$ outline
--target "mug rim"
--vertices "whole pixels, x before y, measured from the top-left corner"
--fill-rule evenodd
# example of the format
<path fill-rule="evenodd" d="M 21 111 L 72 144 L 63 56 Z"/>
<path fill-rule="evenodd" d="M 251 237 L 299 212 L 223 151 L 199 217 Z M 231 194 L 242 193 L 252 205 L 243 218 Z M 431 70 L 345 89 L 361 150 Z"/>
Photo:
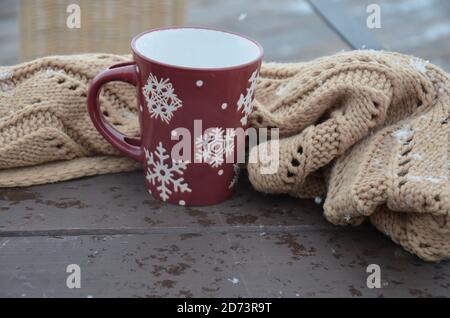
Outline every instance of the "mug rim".
<path fill-rule="evenodd" d="M 187 25 L 183 26 L 174 26 L 164 27 L 147 30 L 138 34 L 134 36 L 131 42 L 131 46 L 133 53 L 140 57 L 148 62 L 160 65 L 166 67 L 183 70 L 204 72 L 219 71 L 227 71 L 239 69 L 247 67 L 257 62 L 262 60 L 264 53 L 263 47 L 255 40 L 244 35 L 237 33 L 217 28 L 212 27 L 198 26 L 194 26 Z M 158 31 L 173 30 L 177 29 L 195 29 L 215 31 L 229 34 L 240 37 L 251 42 L 257 46 L 259 52 L 257 57 L 248 62 L 240 64 L 224 67 L 217 67 L 203 68 L 183 66 L 161 62 L 143 55 L 136 47 L 136 41 L 144 35 L 150 33 Z"/>

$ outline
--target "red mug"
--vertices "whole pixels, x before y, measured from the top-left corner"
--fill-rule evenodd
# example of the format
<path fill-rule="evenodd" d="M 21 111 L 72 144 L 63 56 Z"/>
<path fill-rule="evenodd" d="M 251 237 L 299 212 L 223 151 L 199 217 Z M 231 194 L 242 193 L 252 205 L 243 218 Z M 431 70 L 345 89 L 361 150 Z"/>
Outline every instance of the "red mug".
<path fill-rule="evenodd" d="M 103 137 L 122 153 L 143 163 L 146 187 L 153 196 L 167 202 L 182 205 L 208 205 L 220 202 L 232 197 L 239 170 L 237 164 L 226 159 L 234 148 L 235 139 L 226 133 L 229 129 L 247 128 L 247 118 L 252 109 L 252 101 L 264 50 L 257 42 L 240 35 L 215 29 L 195 27 L 158 28 L 139 34 L 132 41 L 133 61 L 112 66 L 94 77 L 88 92 L 88 110 L 93 124 Z M 137 89 L 139 107 L 140 139 L 130 138 L 123 135 L 106 122 L 99 108 L 99 93 L 102 85 L 112 81 L 122 81 L 135 85 Z M 191 149 L 180 148 L 180 142 Z M 199 123 L 204 131 L 198 129 Z"/>

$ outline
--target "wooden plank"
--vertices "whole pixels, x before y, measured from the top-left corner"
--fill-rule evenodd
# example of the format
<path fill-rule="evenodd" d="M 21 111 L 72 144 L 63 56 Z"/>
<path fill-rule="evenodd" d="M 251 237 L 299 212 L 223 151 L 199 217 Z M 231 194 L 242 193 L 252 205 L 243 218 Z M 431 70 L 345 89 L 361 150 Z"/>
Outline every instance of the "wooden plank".
<path fill-rule="evenodd" d="M 386 238 L 373 232 L 362 232 L 356 236 L 349 232 L 336 232 L 332 235 L 320 232 L 292 231 L 288 233 L 201 233 L 97 236 L 29 237 L 0 238 L 0 287 L 0 297 L 118 297 L 122 296 L 143 297 L 329 297 L 435 297 L 450 296 L 450 267 L 445 264 L 424 263 L 399 248 L 393 248 Z M 66 267 L 70 264 L 78 264 L 81 269 L 81 289 L 68 289 L 66 285 Z M 381 268 L 381 289 L 368 289 L 366 283 L 367 276 L 366 269 L 368 264 L 378 264 Z"/>
<path fill-rule="evenodd" d="M 417 1 L 401 0 L 397 1 L 385 0 L 379 0 L 375 2 L 381 7 L 381 28 L 369 30 L 370 34 L 375 37 L 382 43 L 386 50 L 392 51 L 396 51 L 417 56 L 422 58 L 442 67 L 450 73 L 450 60 L 447 55 L 450 51 L 450 2 L 447 0 L 437 0 Z M 358 24 L 365 25 L 367 17 L 366 9 L 368 5 L 374 3 L 372 0 L 341 0 L 339 3 L 352 18 L 356 20 Z"/>
<path fill-rule="evenodd" d="M 333 231 L 337 230 L 322 217 L 322 208 L 311 200 L 301 200 L 286 196 L 272 196 L 259 193 L 253 190 L 243 173 L 236 195 L 233 199 L 218 205 L 207 207 L 183 207 L 162 203 L 149 195 L 143 185 L 143 172 L 137 172 L 98 176 L 60 183 L 27 188 L 0 189 L 0 236 L 39 235 L 111 234 L 126 233 L 159 233 L 163 231 L 208 231 L 219 232 L 225 229 L 236 228 L 247 231 L 259 231 L 263 228 L 267 231 L 275 231 L 299 228 L 306 229 Z"/>
<path fill-rule="evenodd" d="M 210 1 L 202 3 L 198 1 L 191 1 L 188 6 L 187 17 L 190 23 L 223 28 L 235 32 L 241 33 L 253 38 L 260 42 L 264 48 L 266 61 L 304 61 L 323 55 L 329 55 L 347 48 L 346 44 L 317 16 L 306 1 L 286 0 L 281 5 L 279 1 L 261 1 L 256 3 L 252 1 L 230 0 L 228 1 Z"/>
<path fill-rule="evenodd" d="M 9 286 L 4 289 L 0 288 L 0 297 L 53 297 L 102 297 L 115 296 L 168 297 L 202 296 L 209 297 L 278 297 L 351 296 L 355 297 L 406 296 L 448 296 L 450 267 L 445 264 L 426 264 L 404 250 L 367 224 L 357 227 L 335 227 L 325 221 L 320 207 L 309 200 L 300 200 L 284 196 L 263 195 L 252 190 L 248 182 L 241 182 L 238 194 L 234 199 L 216 206 L 191 209 L 163 204 L 151 198 L 142 187 L 142 172 L 92 177 L 57 184 L 21 189 L 0 189 L 0 286 Z M 80 265 L 82 270 L 82 290 L 70 290 L 65 286 L 66 266 L 73 263 Z M 382 270 L 383 287 L 377 291 L 366 288 L 366 266 L 373 263 L 380 265 Z"/>
<path fill-rule="evenodd" d="M 344 11 L 340 5 L 332 1 L 326 0 L 308 0 L 308 1 L 329 26 L 333 28 L 342 39 L 353 49 L 368 49 L 381 50 L 383 47 L 378 42 L 367 30 L 366 25 L 360 24 L 353 19 Z"/>

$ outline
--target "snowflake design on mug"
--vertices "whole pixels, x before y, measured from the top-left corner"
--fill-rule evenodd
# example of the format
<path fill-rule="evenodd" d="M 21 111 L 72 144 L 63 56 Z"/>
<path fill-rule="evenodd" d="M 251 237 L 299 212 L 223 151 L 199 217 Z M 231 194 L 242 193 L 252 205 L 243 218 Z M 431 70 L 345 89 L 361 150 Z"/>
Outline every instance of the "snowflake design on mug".
<path fill-rule="evenodd" d="M 247 91 L 246 95 L 241 94 L 239 99 L 237 103 L 237 109 L 240 110 L 243 115 L 243 116 L 240 121 L 242 125 L 247 125 L 248 120 L 248 116 L 249 116 L 253 109 L 253 106 L 252 101 L 256 88 L 257 84 L 258 72 L 256 69 L 252 74 L 248 81 L 251 85 L 246 89 Z"/>
<path fill-rule="evenodd" d="M 234 153 L 235 143 L 235 138 L 236 134 L 234 129 L 230 128 L 227 128 L 224 140 L 225 157 L 227 157 L 233 154 Z"/>
<path fill-rule="evenodd" d="M 234 150 L 234 138 L 235 134 L 233 129 L 227 129 L 226 135 L 223 128 L 216 127 L 211 129 L 207 132 L 200 136 L 196 138 L 195 144 L 196 150 L 195 155 L 197 160 L 207 163 L 213 167 L 216 168 L 223 164 L 225 160 L 226 156 L 230 155 Z"/>
<path fill-rule="evenodd" d="M 147 162 L 147 168 L 146 179 L 153 185 L 157 185 L 157 189 L 162 200 L 166 201 L 173 192 L 191 192 L 189 186 L 185 181 L 183 177 L 184 171 L 187 167 L 188 161 L 172 161 L 171 165 L 165 162 L 171 157 L 166 152 L 166 150 L 163 145 L 160 141 L 154 152 L 150 152 L 146 149 L 144 149 L 145 155 Z"/>
<path fill-rule="evenodd" d="M 169 123 L 171 118 L 173 117 L 174 111 L 182 107 L 182 102 L 177 96 L 174 89 L 172 84 L 168 78 L 166 79 L 162 78 L 159 80 L 152 74 L 150 74 L 146 84 L 143 88 L 143 93 L 147 103 L 147 107 L 150 114 L 151 114 L 151 118 L 157 118 L 161 119 L 164 123 Z"/>

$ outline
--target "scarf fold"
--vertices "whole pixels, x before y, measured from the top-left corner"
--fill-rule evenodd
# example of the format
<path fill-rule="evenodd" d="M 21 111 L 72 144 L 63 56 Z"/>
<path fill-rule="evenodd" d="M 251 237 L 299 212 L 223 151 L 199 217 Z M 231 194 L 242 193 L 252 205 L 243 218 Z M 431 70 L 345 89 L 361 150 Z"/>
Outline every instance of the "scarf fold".
<path fill-rule="evenodd" d="M 86 96 L 89 83 L 98 72 L 113 64 L 130 60 L 130 57 L 106 54 L 86 54 L 80 55 L 47 57 L 10 67 L 0 67 L 0 187 L 8 187 L 27 186 L 62 181 L 91 175 L 135 170 L 141 166 L 130 159 L 122 157 L 112 146 L 101 137 L 92 124 L 87 111 Z M 134 87 L 123 83 L 111 83 L 106 85 L 101 95 L 101 106 L 103 113 L 115 128 L 131 136 L 139 135 L 137 119 L 137 105 Z"/>
<path fill-rule="evenodd" d="M 450 159 L 450 80 L 447 73 L 423 60 L 395 53 L 355 51 L 318 59 L 308 63 L 292 65 L 276 64 L 265 64 L 262 69 L 251 121 L 255 127 L 278 127 L 282 138 L 263 143 L 251 150 L 250 157 L 260 159 L 248 165 L 249 178 L 256 190 L 268 193 L 287 193 L 297 197 L 325 196 L 324 213 L 329 222 L 339 225 L 357 225 L 368 218 L 381 231 L 409 251 L 428 261 L 437 261 L 450 257 L 450 184 L 449 179 Z M 276 157 L 258 158 L 263 149 L 275 149 L 279 145 L 279 169 L 273 174 L 261 173 Z"/>

